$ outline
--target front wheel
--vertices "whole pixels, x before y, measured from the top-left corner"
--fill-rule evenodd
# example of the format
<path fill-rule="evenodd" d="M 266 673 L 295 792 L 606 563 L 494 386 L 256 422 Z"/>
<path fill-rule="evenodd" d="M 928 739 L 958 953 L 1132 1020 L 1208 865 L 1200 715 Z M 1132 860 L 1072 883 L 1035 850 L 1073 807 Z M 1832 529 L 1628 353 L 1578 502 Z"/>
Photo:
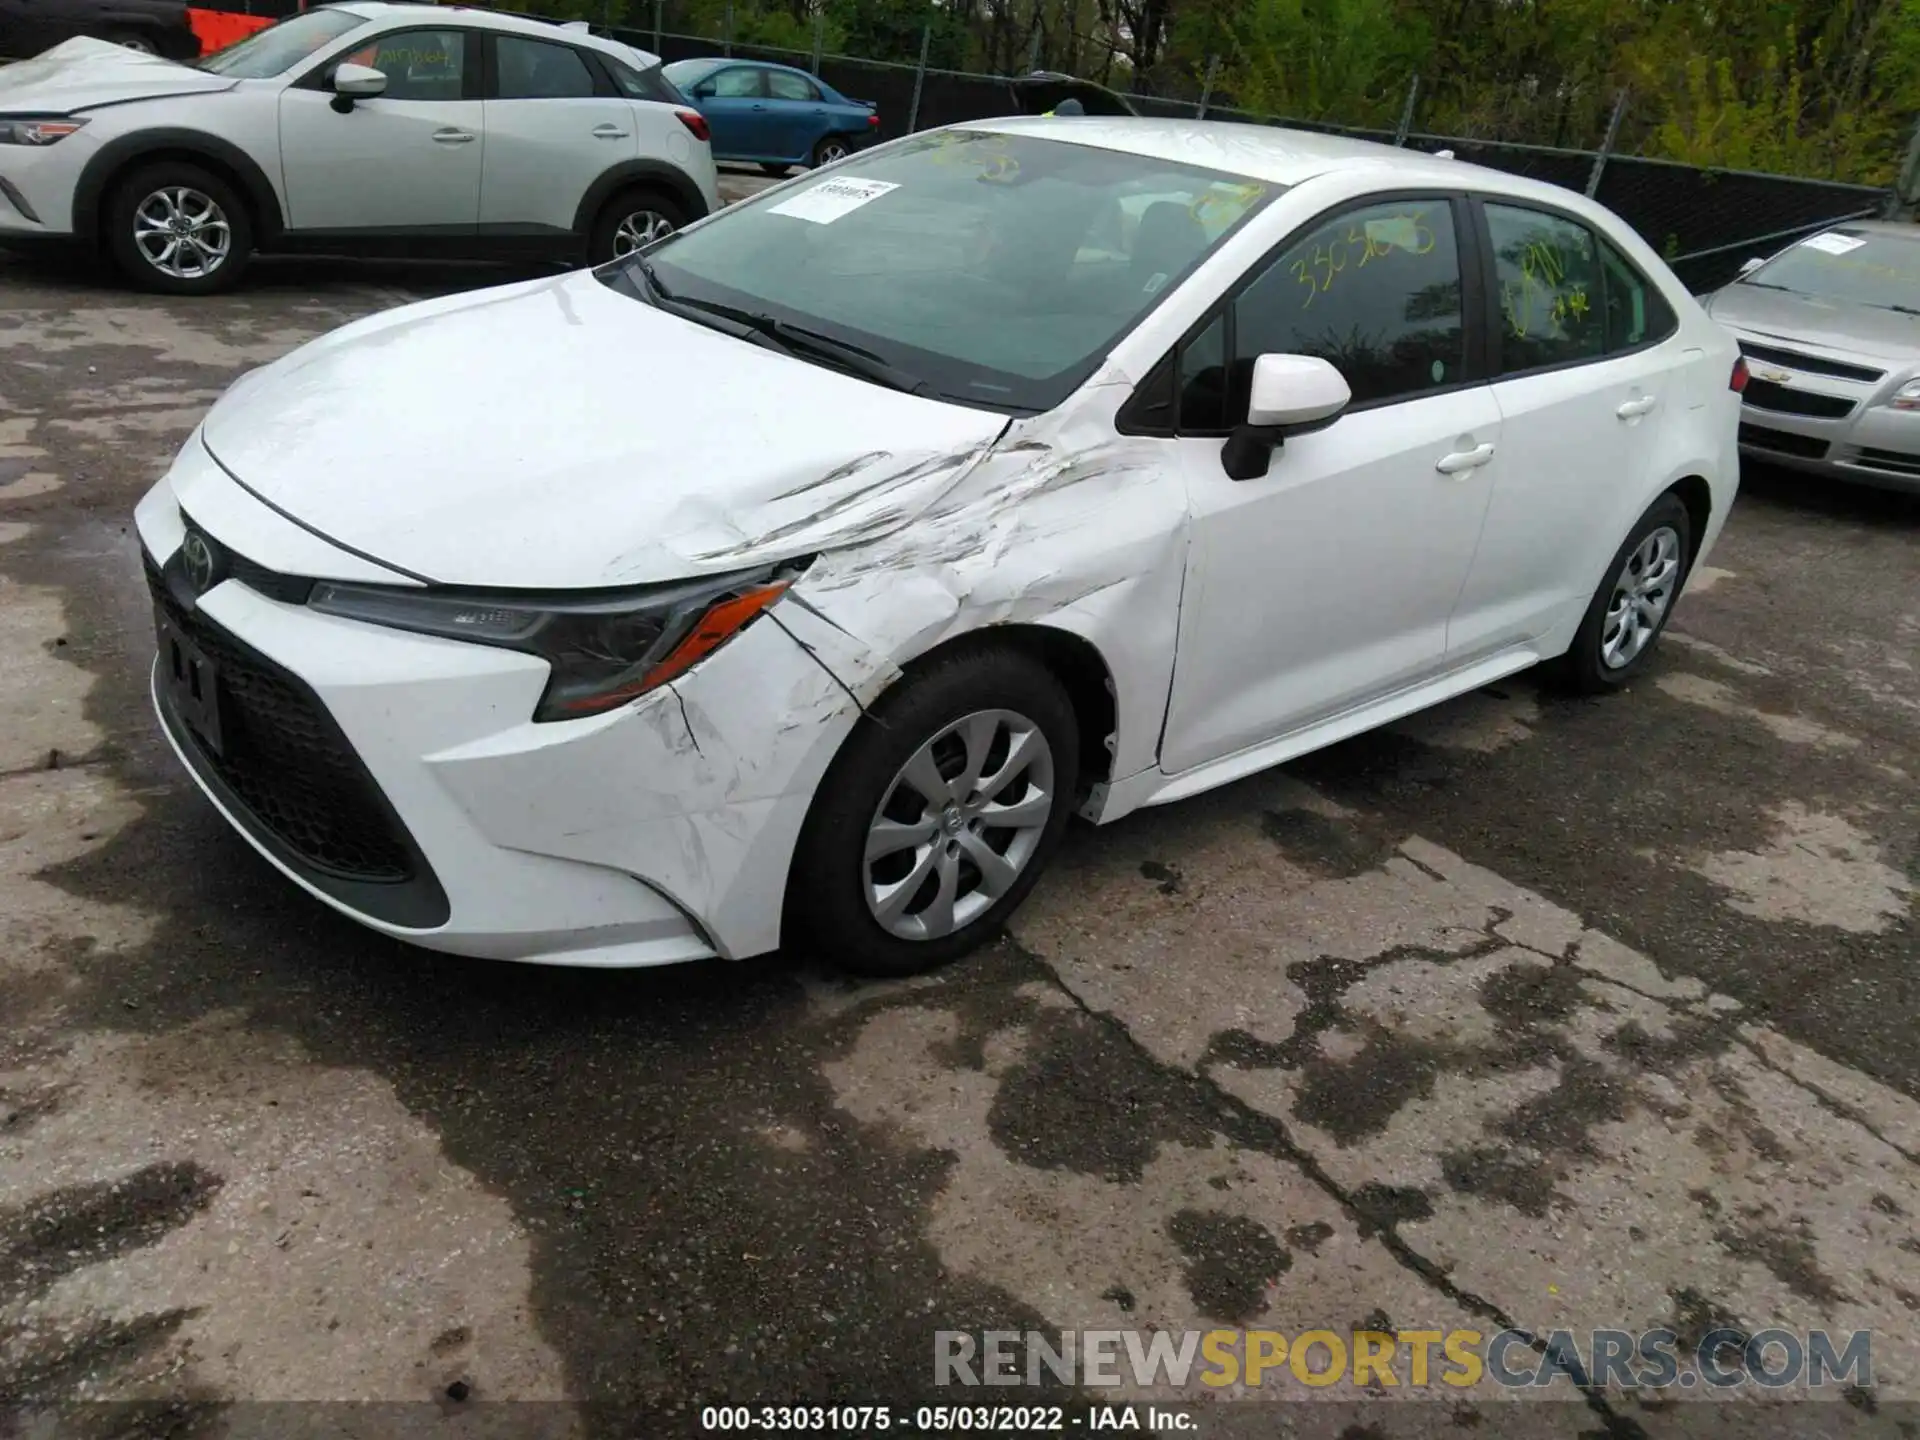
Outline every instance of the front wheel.
<path fill-rule="evenodd" d="M 628 255 L 681 228 L 686 222 L 685 212 L 677 202 L 657 191 L 635 188 L 618 194 L 603 207 L 589 238 L 589 263 L 596 266 Z"/>
<path fill-rule="evenodd" d="M 1079 737 L 1072 704 L 1062 684 L 1039 661 L 1012 649 L 968 649 L 934 660 L 895 689 L 858 726 L 822 780 L 797 847 L 789 882 L 787 934 L 842 969 L 874 977 L 917 974 L 956 959 L 991 939 L 1036 883 L 1070 819 L 1079 760 Z"/>
<path fill-rule="evenodd" d="M 180 295 L 210 294 L 236 284 L 252 252 L 251 218 L 239 196 L 221 177 L 191 163 L 165 161 L 138 169 L 116 187 L 107 209 L 108 249 L 122 275 L 134 285 L 157 292 Z"/>
<path fill-rule="evenodd" d="M 1592 599 L 1570 649 L 1559 663 L 1560 676 L 1579 692 L 1593 694 L 1619 690 L 1642 671 L 1668 621 L 1686 577 L 1691 551 L 1691 517 L 1680 499 L 1669 492 L 1654 503 L 1633 528 L 1610 564 L 1606 577 Z"/>
<path fill-rule="evenodd" d="M 793 167 L 786 164 L 762 163 L 759 168 L 768 176 L 775 179 L 785 178 L 791 171 Z"/>

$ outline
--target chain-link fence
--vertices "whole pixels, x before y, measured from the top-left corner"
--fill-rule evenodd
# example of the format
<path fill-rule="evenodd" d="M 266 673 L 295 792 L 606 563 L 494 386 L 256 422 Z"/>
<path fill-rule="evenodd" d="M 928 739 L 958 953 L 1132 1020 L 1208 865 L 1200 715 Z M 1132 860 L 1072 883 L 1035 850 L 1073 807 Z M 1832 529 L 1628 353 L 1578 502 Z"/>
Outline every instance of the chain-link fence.
<path fill-rule="evenodd" d="M 1702 293 L 1731 279 L 1745 260 L 1836 222 L 1887 213 L 1893 197 L 1886 189 L 1834 181 L 1706 168 L 1612 151 L 1624 104 L 1614 105 L 1598 148 L 1584 149 L 1425 133 L 1411 129 L 1418 86 L 1409 88 L 1397 125 L 1357 125 L 1256 114 L 1219 104 L 1205 75 L 1163 76 L 1164 89 L 1189 92 L 1194 98 L 1129 93 L 1128 98 L 1141 114 L 1292 127 L 1435 151 L 1450 150 L 1458 159 L 1590 194 L 1621 216 L 1665 256 L 1689 288 Z M 880 115 L 879 138 L 1012 112 L 1007 78 L 840 54 L 728 42 L 725 37 L 616 26 L 618 38 L 671 60 L 723 54 L 811 69 L 844 94 L 876 104 Z M 665 23 L 669 0 L 660 0 L 652 12 Z"/>

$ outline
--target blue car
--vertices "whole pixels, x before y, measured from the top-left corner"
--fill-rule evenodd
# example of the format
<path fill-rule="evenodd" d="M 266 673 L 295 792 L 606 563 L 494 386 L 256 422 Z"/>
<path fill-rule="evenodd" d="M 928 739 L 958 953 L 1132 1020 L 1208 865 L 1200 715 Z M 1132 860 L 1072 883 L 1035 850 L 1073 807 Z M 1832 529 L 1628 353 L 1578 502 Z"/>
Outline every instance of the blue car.
<path fill-rule="evenodd" d="M 822 166 L 837 161 L 878 132 L 879 120 L 874 103 L 849 99 L 806 71 L 780 65 L 715 57 L 682 60 L 665 66 L 663 74 L 709 122 L 713 155 L 718 160 L 754 162 L 778 178 L 796 165 Z"/>

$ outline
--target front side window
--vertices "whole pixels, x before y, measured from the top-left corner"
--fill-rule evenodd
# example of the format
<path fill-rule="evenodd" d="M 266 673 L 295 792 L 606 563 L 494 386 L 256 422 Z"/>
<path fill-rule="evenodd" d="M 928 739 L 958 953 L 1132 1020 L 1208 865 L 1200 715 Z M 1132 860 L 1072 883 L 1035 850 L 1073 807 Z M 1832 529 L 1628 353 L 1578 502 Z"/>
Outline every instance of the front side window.
<path fill-rule="evenodd" d="M 365 18 L 345 11 L 318 8 L 290 17 L 197 62 L 202 70 L 239 79 L 262 79 L 280 75 L 326 46 L 368 23 Z"/>
<path fill-rule="evenodd" d="M 1255 359 L 1269 353 L 1314 355 L 1332 363 L 1348 382 L 1356 405 L 1406 398 L 1456 384 L 1465 378 L 1465 332 L 1460 263 L 1450 203 L 1442 199 L 1389 201 L 1341 214 L 1293 244 L 1243 291 L 1233 304 L 1233 361 L 1228 393 L 1228 418 L 1245 415 Z M 1183 410 L 1181 429 L 1192 428 Z"/>
<path fill-rule="evenodd" d="M 411 101 L 455 101 L 465 97 L 465 33 L 455 30 L 415 30 L 390 33 L 342 58 L 344 62 L 367 66 L 387 76 L 387 86 L 382 98 Z"/>
<path fill-rule="evenodd" d="M 593 96 L 595 89 L 592 74 L 579 53 L 567 46 L 501 34 L 495 41 L 499 99 L 529 99 L 584 98 Z"/>
<path fill-rule="evenodd" d="M 1028 136 L 958 129 L 921 135 L 867 154 L 848 173 L 740 203 L 646 252 L 659 283 L 677 300 L 715 303 L 814 329 L 867 349 L 948 399 L 1011 411 L 1048 410 L 1070 395 L 1136 322 L 1173 292 L 1198 263 L 1283 187 L 1170 161 Z M 621 261 L 601 273 L 611 283 L 645 290 Z"/>
<path fill-rule="evenodd" d="M 782 100 L 811 102 L 820 99 L 818 92 L 811 82 L 802 76 L 784 71 L 771 71 L 766 74 L 771 98 Z"/>
<path fill-rule="evenodd" d="M 708 78 L 705 83 L 711 87 L 710 93 L 713 98 L 754 98 L 762 95 L 761 72 L 750 68 L 737 67 L 722 70 Z"/>
<path fill-rule="evenodd" d="M 1607 349 L 1603 286 L 1596 238 L 1586 227 L 1571 220 L 1522 207 L 1488 203 L 1485 213 L 1494 253 L 1500 321 L 1500 370 L 1506 374 L 1600 358 Z"/>

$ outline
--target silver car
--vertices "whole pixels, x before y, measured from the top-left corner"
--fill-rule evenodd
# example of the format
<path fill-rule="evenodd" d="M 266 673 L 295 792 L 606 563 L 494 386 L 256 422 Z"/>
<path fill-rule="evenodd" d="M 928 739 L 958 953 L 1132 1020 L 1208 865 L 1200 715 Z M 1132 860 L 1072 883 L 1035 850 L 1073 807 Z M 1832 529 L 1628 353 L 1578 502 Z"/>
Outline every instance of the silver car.
<path fill-rule="evenodd" d="M 1737 338 L 1749 368 L 1739 435 L 1742 455 L 1846 481 L 1920 494 L 1920 225 L 1855 221 L 1804 239 L 1770 259 L 1750 261 L 1739 279 L 1706 299 L 1708 312 Z"/>

